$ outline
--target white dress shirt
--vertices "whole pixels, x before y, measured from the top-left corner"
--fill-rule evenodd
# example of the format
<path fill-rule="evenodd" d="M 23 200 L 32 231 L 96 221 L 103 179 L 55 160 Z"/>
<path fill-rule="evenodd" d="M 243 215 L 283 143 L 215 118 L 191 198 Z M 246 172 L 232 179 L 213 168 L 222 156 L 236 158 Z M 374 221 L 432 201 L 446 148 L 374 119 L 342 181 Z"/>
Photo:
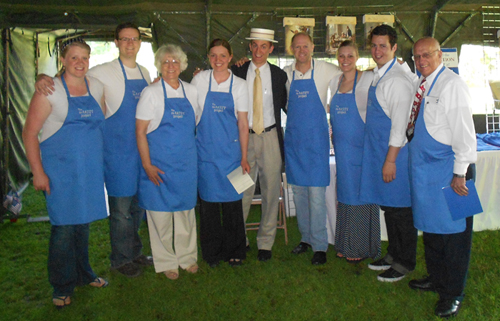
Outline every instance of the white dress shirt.
<path fill-rule="evenodd" d="M 263 103 L 264 129 L 276 123 L 274 112 L 273 96 L 272 87 L 271 72 L 269 64 L 267 62 L 259 68 L 262 85 Z M 253 128 L 253 86 L 257 67 L 251 62 L 248 69 L 246 78 L 248 90 L 248 107 L 249 105 L 248 116 L 249 128 Z"/>
<path fill-rule="evenodd" d="M 327 101 L 328 97 L 328 90 L 330 82 L 334 77 L 341 74 L 341 70 L 336 66 L 330 63 L 323 61 L 313 59 L 314 67 L 311 63 L 311 67 L 306 73 L 302 73 L 295 68 L 296 62 L 283 68 L 287 74 L 288 80 L 286 85 L 288 94 L 290 90 L 290 85 L 293 79 L 293 71 L 295 71 L 295 79 L 310 79 L 312 70 L 314 68 L 314 80 L 319 96 L 324 107 L 326 112 L 328 103 Z"/>
<path fill-rule="evenodd" d="M 391 127 L 389 141 L 389 146 L 398 147 L 402 147 L 407 143 L 406 132 L 410 112 L 414 94 L 413 85 L 417 77 L 411 71 L 407 66 L 401 65 L 396 61 L 391 69 L 383 76 L 393 61 L 392 59 L 381 68 L 376 67 L 374 70 L 374 76 L 373 85 L 378 84 L 376 91 L 376 97 L 385 114 L 391 119 Z"/>
<path fill-rule="evenodd" d="M 465 174 L 470 163 L 476 162 L 477 158 L 477 145 L 473 120 L 472 115 L 472 103 L 468 87 L 463 79 L 448 68 L 443 71 L 429 93 L 430 88 L 435 78 L 443 66 L 442 63 L 433 73 L 426 78 L 425 89 L 425 104 L 424 119 L 426 128 L 432 138 L 443 144 L 451 146 L 455 154 L 454 168 L 453 172 L 457 174 Z M 416 93 L 417 88 L 423 78 L 421 77 L 414 89 L 414 93 Z"/>

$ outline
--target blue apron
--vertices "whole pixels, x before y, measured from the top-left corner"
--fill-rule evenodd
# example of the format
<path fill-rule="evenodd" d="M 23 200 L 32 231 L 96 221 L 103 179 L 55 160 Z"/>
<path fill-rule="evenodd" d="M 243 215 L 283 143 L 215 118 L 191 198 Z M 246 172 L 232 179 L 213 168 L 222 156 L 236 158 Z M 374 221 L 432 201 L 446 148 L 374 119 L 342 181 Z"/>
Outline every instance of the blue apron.
<path fill-rule="evenodd" d="M 143 167 L 141 167 L 138 195 L 140 207 L 148 210 L 170 212 L 190 210 L 195 207 L 197 198 L 197 161 L 195 139 L 195 116 L 192 106 L 186 96 L 183 84 L 179 81 L 184 93 L 184 98 L 168 98 L 163 79 L 161 79 L 164 96 L 164 112 L 159 127 L 147 135 L 151 163 L 166 173 L 159 175 L 163 182 L 158 187 L 150 181 Z"/>
<path fill-rule="evenodd" d="M 40 144 L 43 168 L 50 181 L 50 195 L 46 194 L 46 201 L 51 225 L 69 225 L 84 224 L 107 217 L 104 188 L 103 149 L 103 134 L 104 116 L 99 105 L 90 93 L 86 78 L 85 80 L 88 96 L 71 97 L 64 79 L 64 74 L 61 79 L 68 98 L 68 112 L 62 127 L 54 134 Z"/>
<path fill-rule="evenodd" d="M 359 200 L 359 191 L 361 176 L 361 164 L 363 152 L 364 132 L 365 125 L 359 113 L 356 103 L 355 94 L 358 72 L 356 71 L 352 93 L 339 94 L 338 91 L 345 76 L 343 76 L 338 86 L 336 93 L 332 98 L 330 105 L 330 118 L 332 129 L 332 139 L 335 151 L 337 174 L 337 198 L 339 202 L 350 205 L 364 205 L 366 203 Z"/>
<path fill-rule="evenodd" d="M 149 85 L 145 79 L 139 66 L 137 67 L 141 73 L 142 79 L 128 80 L 122 62 L 118 59 L 120 63 L 125 81 L 125 93 L 121 104 L 118 110 L 110 117 L 106 119 L 104 131 L 104 157 L 106 189 L 109 196 L 118 197 L 126 197 L 135 195 L 137 192 L 139 176 L 139 171 L 141 167 L 137 145 L 135 131 L 135 117 L 137 104 L 143 89 Z"/>
<path fill-rule="evenodd" d="M 436 76 L 425 98 L 423 99 L 417 120 L 415 124 L 415 133 L 413 138 L 409 144 L 410 164 L 410 174 L 412 205 L 415 227 L 420 230 L 429 233 L 447 234 L 464 232 L 466 225 L 466 219 L 461 219 L 454 222 L 452 218 L 442 191 L 442 187 L 449 186 L 453 178 L 453 170 L 455 155 L 451 146 L 443 144 L 435 140 L 428 132 L 425 125 L 424 116 L 424 112 L 425 108 L 430 107 L 426 102 L 426 98 L 430 96 L 431 92 L 436 81 L 445 68 L 444 66 Z"/>
<path fill-rule="evenodd" d="M 228 93 L 211 91 L 212 74 L 210 74 L 210 81 L 202 115 L 197 128 L 196 144 L 198 153 L 198 188 L 201 199 L 208 202 L 230 202 L 242 199 L 244 193 L 238 194 L 226 176 L 241 164 L 241 151 L 238 126 L 234 111 L 234 103 L 232 95 L 233 76 L 231 73 L 231 81 Z"/>
<path fill-rule="evenodd" d="M 310 79 L 295 80 L 295 71 L 293 72 L 289 95 L 286 131 L 284 140 L 286 172 L 288 183 L 300 186 L 328 186 L 330 182 L 329 157 L 329 150 L 330 148 L 328 123 L 325 110 L 318 93 L 314 81 L 314 63 Z"/>
<path fill-rule="evenodd" d="M 380 81 L 396 62 L 395 57 L 390 66 L 374 87 L 370 86 L 368 97 L 363 156 L 360 195 L 360 200 L 370 203 L 392 207 L 410 207 L 411 205 L 408 170 L 408 149 L 406 145 L 400 149 L 396 162 L 396 179 L 389 183 L 385 183 L 383 180 L 382 170 L 389 147 L 389 141 L 391 126 L 391 120 L 385 113 L 379 103 L 376 96 L 376 89 Z M 406 108 L 406 106 L 402 106 L 399 108 Z"/>

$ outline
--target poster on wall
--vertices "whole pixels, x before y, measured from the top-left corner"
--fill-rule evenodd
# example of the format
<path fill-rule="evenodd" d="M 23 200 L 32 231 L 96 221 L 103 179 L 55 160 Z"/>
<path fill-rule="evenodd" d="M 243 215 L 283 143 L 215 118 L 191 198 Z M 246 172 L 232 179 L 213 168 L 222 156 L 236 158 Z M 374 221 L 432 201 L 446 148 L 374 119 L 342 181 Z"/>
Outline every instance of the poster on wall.
<path fill-rule="evenodd" d="M 394 21 L 394 16 L 392 15 L 364 15 L 363 17 L 363 21 L 365 33 L 365 49 L 369 49 L 371 45 L 368 40 L 368 37 L 373 29 L 374 28 L 380 25 L 385 24 L 389 25 L 389 26 L 393 27 Z"/>
<path fill-rule="evenodd" d="M 352 40 L 354 43 L 356 35 L 355 36 L 356 17 L 352 17 L 326 16 L 326 41 L 325 52 L 328 54 L 336 54 L 338 48 L 341 43 L 346 40 Z"/>
<path fill-rule="evenodd" d="M 313 35 L 313 31 L 315 24 L 315 18 L 299 18 L 285 17 L 283 20 L 283 25 L 285 28 L 285 50 L 287 55 L 294 55 L 290 47 L 292 38 L 296 34 L 302 32 L 308 33 L 312 39 Z"/>

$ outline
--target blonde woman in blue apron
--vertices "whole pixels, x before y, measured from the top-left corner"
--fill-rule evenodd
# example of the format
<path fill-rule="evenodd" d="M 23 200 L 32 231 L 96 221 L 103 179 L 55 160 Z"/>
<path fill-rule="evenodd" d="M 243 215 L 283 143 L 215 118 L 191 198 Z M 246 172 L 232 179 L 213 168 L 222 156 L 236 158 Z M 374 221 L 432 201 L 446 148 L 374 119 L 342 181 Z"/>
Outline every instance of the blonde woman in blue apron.
<path fill-rule="evenodd" d="M 339 65 L 343 73 L 340 77 L 335 77 L 330 83 L 330 88 L 333 95 L 330 105 L 330 119 L 332 127 L 332 139 L 335 151 L 337 171 L 337 198 L 338 202 L 336 219 L 335 246 L 337 257 L 345 257 L 348 262 L 357 263 L 366 258 L 374 258 L 380 256 L 380 214 L 378 205 L 364 202 L 359 199 L 359 191 L 361 179 L 361 165 L 363 153 L 365 118 L 366 120 L 366 104 L 368 96 L 368 90 L 373 79 L 373 73 L 368 71 L 363 72 L 356 70 L 356 63 L 359 57 L 358 50 L 354 42 L 347 40 L 340 44 L 337 54 Z"/>
<path fill-rule="evenodd" d="M 200 199 L 200 241 L 203 259 L 212 267 L 217 266 L 220 261 L 227 261 L 232 266 L 239 266 L 246 257 L 246 241 L 242 207 L 242 201 L 243 193 L 238 194 L 226 176 L 241 165 L 243 173 L 248 173 L 250 169 L 247 160 L 247 151 L 249 130 L 247 117 L 248 107 L 248 92 L 246 82 L 242 79 L 234 76 L 228 67 L 232 57 L 232 51 L 228 41 L 220 39 L 214 39 L 208 47 L 208 56 L 212 69 L 200 72 L 191 83 L 197 87 L 199 106 L 203 106 L 203 112 L 197 128 L 198 176 L 198 188 Z"/>
<path fill-rule="evenodd" d="M 154 264 L 157 273 L 164 273 L 168 279 L 176 280 L 179 276 L 179 267 L 190 273 L 198 272 L 195 207 L 197 199 L 197 157 L 195 139 L 196 118 L 199 112 L 197 100 L 197 91 L 194 86 L 179 80 L 179 74 L 187 68 L 187 56 L 178 45 L 162 45 L 155 54 L 155 64 L 161 75 L 161 80 L 144 89 L 137 107 L 136 120 L 137 143 L 143 166 L 140 177 L 138 194 L 139 205 L 147 210 L 148 225 Z"/>
<path fill-rule="evenodd" d="M 104 192 L 103 139 L 102 135 L 105 107 L 103 93 L 103 85 L 97 79 L 85 76 L 89 65 L 90 48 L 80 37 L 62 45 L 61 58 L 63 69 L 54 80 L 55 86 L 54 94 L 48 97 L 36 92 L 32 99 L 23 133 L 23 138 L 29 163 L 33 174 L 33 184 L 36 190 L 45 191 L 48 214 L 52 225 L 49 246 L 48 269 L 49 281 L 53 288 L 53 303 L 58 309 L 70 304 L 74 287 L 89 284 L 95 287 L 104 287 L 109 283 L 95 274 L 89 264 L 88 251 L 89 223 L 107 217 Z M 42 130 L 40 143 L 37 137 Z"/>

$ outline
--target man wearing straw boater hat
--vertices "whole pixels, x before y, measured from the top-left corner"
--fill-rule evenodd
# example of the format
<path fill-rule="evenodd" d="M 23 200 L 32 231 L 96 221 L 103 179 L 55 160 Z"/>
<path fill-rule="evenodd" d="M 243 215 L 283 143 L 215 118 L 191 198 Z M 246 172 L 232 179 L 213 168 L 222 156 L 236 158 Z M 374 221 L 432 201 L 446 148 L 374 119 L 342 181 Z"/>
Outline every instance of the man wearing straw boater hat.
<path fill-rule="evenodd" d="M 262 200 L 262 214 L 257 237 L 258 257 L 259 261 L 268 261 L 272 256 L 272 247 L 275 239 L 280 191 L 282 162 L 284 158 L 283 145 L 283 131 L 281 125 L 281 110 L 286 108 L 287 98 L 286 86 L 287 76 L 280 68 L 267 62 L 267 58 L 274 48 L 273 43 L 277 42 L 274 38 L 274 30 L 251 28 L 250 37 L 245 39 L 250 40 L 249 48 L 252 53 L 252 59 L 239 67 L 235 65 L 231 67 L 233 73 L 237 76 L 247 80 L 251 108 L 248 113 L 248 119 L 250 131 L 248 150 L 248 162 L 251 167 L 250 175 L 255 182 L 259 178 Z M 244 191 L 243 204 L 244 220 L 247 220 L 255 190 L 255 185 Z M 247 237 L 247 247 L 249 242 Z"/>

